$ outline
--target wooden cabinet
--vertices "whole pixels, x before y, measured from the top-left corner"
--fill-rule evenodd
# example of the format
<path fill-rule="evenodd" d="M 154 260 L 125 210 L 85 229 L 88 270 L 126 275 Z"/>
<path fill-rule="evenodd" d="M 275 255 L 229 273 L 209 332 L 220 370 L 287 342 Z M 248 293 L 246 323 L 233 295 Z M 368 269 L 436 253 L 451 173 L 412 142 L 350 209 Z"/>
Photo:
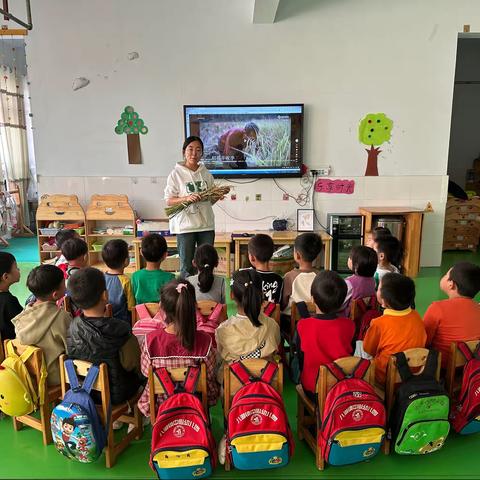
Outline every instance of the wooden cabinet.
<path fill-rule="evenodd" d="M 85 221 L 85 213 L 78 201 L 78 197 L 74 195 L 54 194 L 56 195 L 43 195 L 40 200 L 36 215 L 37 234 L 39 250 L 39 258 L 41 263 L 51 263 L 62 253 L 57 250 L 54 240 L 56 233 L 61 229 L 67 228 L 76 230 L 84 240 L 86 240 Z"/>
<path fill-rule="evenodd" d="M 93 195 L 86 212 L 86 235 L 88 246 L 89 264 L 104 271 L 106 267 L 102 260 L 101 253 L 103 244 L 109 240 L 115 238 L 119 238 L 124 240 L 130 245 L 131 261 L 125 272 L 132 272 L 136 269 L 135 265 L 133 245 L 133 241 L 136 235 L 136 221 L 135 214 L 126 195 Z"/>
<path fill-rule="evenodd" d="M 405 227 L 402 244 L 404 253 L 402 265 L 404 274 L 410 277 L 416 277 L 419 271 L 420 265 L 420 255 L 422 231 L 422 227 L 424 210 L 408 207 L 359 207 L 359 213 L 365 216 L 365 229 L 364 242 L 367 242 L 372 231 L 373 217 L 394 215 L 395 216 L 403 216 L 405 220 Z"/>

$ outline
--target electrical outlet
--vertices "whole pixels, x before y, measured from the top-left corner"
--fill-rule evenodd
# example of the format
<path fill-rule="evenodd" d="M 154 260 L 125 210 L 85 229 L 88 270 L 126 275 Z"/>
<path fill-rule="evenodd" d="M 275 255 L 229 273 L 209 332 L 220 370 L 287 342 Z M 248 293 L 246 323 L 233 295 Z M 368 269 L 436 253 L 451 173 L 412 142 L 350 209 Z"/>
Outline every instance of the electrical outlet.
<path fill-rule="evenodd" d="M 255 200 L 257 201 L 261 201 L 262 199 L 262 195 L 260 194 L 256 194 L 255 196 Z"/>
<path fill-rule="evenodd" d="M 283 194 L 283 199 L 284 201 L 288 201 L 289 199 L 289 195 L 286 193 Z"/>
<path fill-rule="evenodd" d="M 230 195 L 230 199 L 233 201 L 236 201 L 237 197 L 235 193 L 233 193 Z"/>
<path fill-rule="evenodd" d="M 331 172 L 331 166 L 323 166 L 316 169 L 310 169 L 311 173 L 317 176 L 329 176 Z"/>

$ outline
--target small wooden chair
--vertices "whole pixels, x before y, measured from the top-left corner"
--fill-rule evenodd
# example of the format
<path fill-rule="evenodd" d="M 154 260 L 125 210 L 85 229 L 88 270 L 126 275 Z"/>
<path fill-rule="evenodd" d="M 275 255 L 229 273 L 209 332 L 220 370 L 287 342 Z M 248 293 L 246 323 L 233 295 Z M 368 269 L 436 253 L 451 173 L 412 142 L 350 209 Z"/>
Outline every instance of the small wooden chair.
<path fill-rule="evenodd" d="M 155 396 L 165 394 L 165 392 L 159 380 L 154 373 L 152 365 L 150 365 L 148 373 L 149 396 L 150 418 L 152 426 L 155 424 L 156 418 L 156 400 Z M 197 391 L 200 395 L 203 407 L 208 414 L 207 377 L 206 374 L 206 367 L 203 361 L 200 365 L 200 376 L 197 385 Z M 167 368 L 173 382 L 184 382 L 188 367 L 183 367 L 181 368 Z"/>
<path fill-rule="evenodd" d="M 387 417 L 389 419 L 393 407 L 395 396 L 395 389 L 398 384 L 403 383 L 396 365 L 396 358 L 393 354 L 389 360 L 386 373 L 385 396 L 385 401 Z M 412 348 L 404 351 L 408 364 L 414 375 L 418 375 L 424 371 L 429 351 L 429 349 L 423 348 Z M 438 363 L 435 378 L 438 382 L 440 378 L 441 362 L 441 353 L 438 353 Z M 388 455 L 390 452 L 390 440 L 386 438 L 384 445 L 384 453 Z"/>
<path fill-rule="evenodd" d="M 461 388 L 463 374 L 463 370 L 460 375 L 457 375 L 457 371 L 461 366 L 463 368 L 467 361 L 465 357 L 458 348 L 456 342 L 452 342 L 450 346 L 450 355 L 448 360 L 445 381 L 446 389 L 451 400 L 455 399 L 458 392 Z M 465 341 L 465 342 L 471 352 L 474 352 L 480 342 L 479 340 Z"/>
<path fill-rule="evenodd" d="M 72 302 L 70 296 L 66 295 L 63 298 L 63 309 L 67 312 L 73 315 L 72 304 Z M 107 304 L 105 308 L 104 317 L 112 317 L 113 315 L 113 311 L 112 306 L 111 304 Z"/>
<path fill-rule="evenodd" d="M 320 430 L 321 422 L 326 398 L 328 391 L 339 381 L 331 373 L 326 366 L 322 365 L 319 370 L 316 387 L 316 396 L 317 402 L 315 403 L 306 395 L 301 384 L 296 386 L 297 394 L 297 433 L 300 440 L 305 440 L 307 444 L 315 454 L 316 465 L 319 470 L 323 470 L 325 466 L 325 461 L 318 446 L 318 434 Z M 347 374 L 351 374 L 361 359 L 358 357 L 342 357 L 334 362 Z M 370 365 L 363 378 L 373 386 L 375 378 L 375 371 L 373 361 Z M 310 430 L 313 425 L 315 428 L 315 434 Z"/>
<path fill-rule="evenodd" d="M 40 414 L 40 419 L 32 414 L 25 415 L 18 417 L 12 417 L 14 429 L 18 431 L 22 429 L 25 424 L 41 432 L 44 446 L 52 443 L 52 436 L 50 424 L 50 418 L 52 410 L 52 403 L 58 403 L 61 393 L 60 385 L 52 386 L 49 387 L 45 382 L 45 394 L 44 399 L 39 399 L 40 404 L 38 410 Z M 25 363 L 27 369 L 34 384 L 34 388 L 38 388 L 41 377 L 41 369 L 43 353 L 41 349 L 37 349 Z M 13 340 L 4 340 L 5 352 L 7 349 L 7 343 L 11 342 L 17 354 L 20 355 L 25 351 L 28 346 L 22 345 Z"/>
<path fill-rule="evenodd" d="M 209 300 L 199 300 L 197 304 L 198 309 L 203 316 L 209 316 L 217 306 L 217 302 Z M 219 318 L 219 324 L 223 322 L 227 319 L 227 305 L 223 304 L 222 310 L 221 314 Z"/>
<path fill-rule="evenodd" d="M 142 416 L 137 406 L 137 402 L 140 396 L 139 392 L 130 399 L 119 405 L 113 405 L 110 407 L 110 389 L 108 377 L 107 365 L 103 363 L 99 365 L 99 375 L 92 389 L 101 393 L 101 404 L 96 406 L 99 411 L 104 426 L 108 418 L 109 408 L 110 408 L 110 421 L 107 427 L 107 443 L 105 447 L 106 467 L 109 468 L 113 467 L 119 454 L 130 444 L 133 439 L 141 439 L 143 432 L 143 427 Z M 119 442 L 115 442 L 113 424 L 116 420 L 125 423 L 134 425 L 134 428 L 122 438 Z M 60 355 L 60 368 L 62 399 L 68 389 L 68 375 L 65 368 L 66 355 Z M 90 362 L 79 360 L 74 360 L 73 362 L 76 369 L 77 376 L 84 378 L 92 364 Z M 133 412 L 129 413 L 131 408 Z"/>
<path fill-rule="evenodd" d="M 151 316 L 153 317 L 157 314 L 160 309 L 160 307 L 159 303 L 157 303 L 151 302 L 153 303 L 146 303 L 144 304 Z M 133 308 L 131 314 L 131 318 L 132 328 L 135 324 L 139 319 L 137 312 L 135 308 Z"/>
<path fill-rule="evenodd" d="M 224 417 L 226 422 L 233 398 L 236 393 L 243 385 L 236 376 L 232 374 L 228 364 L 224 364 L 223 402 L 224 406 Z M 253 376 L 260 377 L 262 373 L 262 370 L 268 362 L 268 360 L 262 359 L 246 359 L 241 361 L 243 364 Z M 278 363 L 278 371 L 271 385 L 281 396 L 283 391 L 283 367 L 282 363 Z M 229 471 L 231 467 L 228 457 L 226 454 L 225 463 L 225 470 Z"/>

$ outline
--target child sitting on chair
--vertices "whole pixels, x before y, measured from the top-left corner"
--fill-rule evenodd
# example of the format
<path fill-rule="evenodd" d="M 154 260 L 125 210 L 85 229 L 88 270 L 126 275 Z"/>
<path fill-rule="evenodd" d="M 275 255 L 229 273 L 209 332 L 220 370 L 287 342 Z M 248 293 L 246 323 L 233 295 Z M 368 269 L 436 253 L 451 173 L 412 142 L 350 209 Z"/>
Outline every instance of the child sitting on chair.
<path fill-rule="evenodd" d="M 351 301 L 376 295 L 376 288 L 374 276 L 377 270 L 378 259 L 377 254 L 372 248 L 358 245 L 352 248 L 347 264 L 349 269 L 355 273 L 345 279 L 347 286 L 347 293 L 345 301 L 342 307 L 342 314 L 348 318 L 350 314 Z"/>
<path fill-rule="evenodd" d="M 218 265 L 219 260 L 217 250 L 211 244 L 203 244 L 196 249 L 193 261 L 194 267 L 198 269 L 198 274 L 193 276 L 188 277 L 188 281 L 194 286 L 196 294 L 196 301 L 206 300 L 210 300 L 218 303 L 225 304 L 225 278 L 214 274 L 214 270 Z"/>
<path fill-rule="evenodd" d="M 161 287 L 170 281 L 175 278 L 173 274 L 162 270 L 160 266 L 167 256 L 167 244 L 165 239 L 159 234 L 150 234 L 142 238 L 141 247 L 141 253 L 146 263 L 146 267 L 133 273 L 131 279 L 134 296 L 137 304 L 150 303 L 159 303 L 160 291 Z"/>
<path fill-rule="evenodd" d="M 401 262 L 402 256 L 402 246 L 399 240 L 395 237 L 390 235 L 391 236 L 383 236 L 377 239 L 374 244 L 374 250 L 376 251 L 378 259 L 378 265 L 374 277 L 377 289 L 383 276 L 388 273 L 400 273 L 399 268 L 398 268 Z"/>
<path fill-rule="evenodd" d="M 6 252 L 0 252 L 0 335 L 1 341 L 15 338 L 15 329 L 11 319 L 21 313 L 23 309 L 18 300 L 10 291 L 10 286 L 20 281 L 20 274 L 15 257 L 11 254 Z"/>
<path fill-rule="evenodd" d="M 62 254 L 68 262 L 60 267 L 65 273 L 66 284 L 68 290 L 68 280 L 74 272 L 88 265 L 88 260 L 87 256 L 88 252 L 88 247 L 85 241 L 78 237 L 75 237 L 65 241 L 62 245 Z"/>
<path fill-rule="evenodd" d="M 80 238 L 79 234 L 73 229 L 60 229 L 55 236 L 55 242 L 57 249 L 61 251 L 63 244 L 68 240 L 75 238 Z M 62 253 L 61 255 L 55 259 L 55 266 L 61 267 L 61 265 L 68 264 L 68 262 Z"/>
<path fill-rule="evenodd" d="M 316 315 L 308 318 L 302 318 L 297 322 L 294 340 L 295 350 L 298 357 L 298 366 L 300 373 L 300 381 L 306 394 L 310 398 L 314 398 L 316 387 L 316 380 L 319 367 L 335 360 L 352 354 L 352 341 L 355 330 L 354 323 L 348 318 L 337 316 L 347 293 L 347 284 L 335 271 L 325 270 L 316 275 L 311 287 L 311 296 L 316 306 Z"/>
<path fill-rule="evenodd" d="M 261 289 L 265 301 L 277 304 L 281 304 L 282 298 L 283 280 L 281 276 L 275 273 L 270 270 L 270 261 L 274 252 L 274 244 L 272 239 L 269 235 L 263 234 L 257 234 L 252 237 L 248 244 L 248 257 L 251 264 L 258 274 L 261 280 Z"/>
<path fill-rule="evenodd" d="M 96 364 L 105 363 L 108 368 L 108 373 L 111 401 L 114 406 L 129 400 L 138 390 L 142 382 L 139 374 L 140 352 L 137 339 L 131 334 L 131 327 L 128 323 L 104 316 L 108 298 L 104 274 L 99 269 L 88 267 L 77 271 L 70 277 L 69 286 L 72 301 L 82 309 L 82 315 L 73 319 L 70 326 L 67 342 L 67 353 L 70 358 L 83 360 Z"/>
<path fill-rule="evenodd" d="M 142 348 L 141 359 L 141 368 L 143 375 L 147 378 L 150 365 L 154 368 L 178 368 L 198 365 L 202 362 L 206 363 L 208 395 L 208 405 L 215 405 L 218 395 L 218 385 L 215 378 L 216 353 L 213 347 L 211 337 L 206 333 L 196 329 L 196 309 L 195 288 L 186 280 L 173 280 L 163 286 L 161 293 L 161 304 L 166 316 L 166 327 L 158 329 L 147 334 Z M 138 407 L 145 416 L 149 416 L 150 412 L 149 400 L 150 394 L 148 385 L 147 385 L 138 403 Z M 157 403 L 161 402 L 164 398 L 158 398 Z"/>
<path fill-rule="evenodd" d="M 219 325 L 215 333 L 216 341 L 219 355 L 224 362 L 228 362 L 250 358 L 265 358 L 270 359 L 277 350 L 280 342 L 280 332 L 279 325 L 271 318 L 262 313 L 262 304 L 261 281 L 254 269 L 242 269 L 233 273 L 231 281 L 231 297 L 236 304 L 238 313 Z M 219 382 L 223 383 L 223 364 L 218 373 Z"/>
<path fill-rule="evenodd" d="M 130 279 L 124 272 L 129 263 L 129 249 L 128 245 L 124 240 L 118 239 L 113 239 L 104 244 L 102 251 L 102 258 L 108 268 L 104 273 L 108 295 L 108 300 L 112 307 L 112 316 L 130 323 L 131 321 L 131 312 L 135 305 L 135 300 L 131 284 Z"/>
<path fill-rule="evenodd" d="M 480 290 L 480 266 L 467 262 L 458 262 L 440 279 L 440 288 L 447 295 L 449 299 L 433 302 L 428 308 L 423 318 L 427 334 L 427 345 L 441 352 L 442 356 L 442 367 L 446 367 L 450 356 L 450 346 L 452 342 L 475 340 L 480 340 L 480 304 L 473 299 Z"/>
<path fill-rule="evenodd" d="M 386 370 L 389 358 L 393 354 L 412 348 L 423 348 L 427 338 L 423 322 L 419 314 L 411 308 L 415 298 L 415 285 L 412 279 L 397 273 L 388 273 L 383 276 L 377 291 L 377 298 L 382 307 L 385 308 L 383 315 L 372 320 L 363 341 L 363 348 L 365 352 L 375 358 L 375 371 L 376 381 L 380 384 L 385 384 Z"/>
<path fill-rule="evenodd" d="M 36 300 L 12 320 L 15 327 L 16 338 L 22 345 L 33 345 L 42 349 L 44 355 L 48 373 L 47 380 L 47 385 L 59 385 L 60 377 L 58 357 L 65 352 L 67 344 L 67 331 L 71 321 L 71 315 L 62 309 L 57 308 L 56 302 L 65 296 L 65 281 L 63 272 L 57 266 L 45 264 L 34 268 L 27 277 L 27 286 L 34 296 Z"/>

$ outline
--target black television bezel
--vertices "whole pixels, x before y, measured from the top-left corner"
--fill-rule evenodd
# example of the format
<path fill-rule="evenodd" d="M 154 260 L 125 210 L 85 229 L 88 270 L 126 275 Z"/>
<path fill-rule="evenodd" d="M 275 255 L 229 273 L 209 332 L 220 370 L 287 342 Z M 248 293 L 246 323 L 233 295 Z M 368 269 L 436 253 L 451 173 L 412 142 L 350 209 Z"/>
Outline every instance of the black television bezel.
<path fill-rule="evenodd" d="M 211 175 L 215 178 L 229 179 L 244 178 L 298 178 L 303 176 L 304 155 L 303 144 L 304 116 L 305 109 L 304 107 L 304 103 L 278 103 L 274 104 L 193 104 L 183 105 L 184 135 L 185 139 L 187 136 L 186 108 L 217 107 L 275 107 L 280 106 L 287 107 L 292 106 L 301 107 L 300 130 L 300 144 L 301 158 L 300 169 L 298 173 L 292 173 L 277 175 L 273 173 L 265 174 L 254 174 L 254 172 L 245 174 L 234 174 L 224 175 L 216 173 Z"/>

